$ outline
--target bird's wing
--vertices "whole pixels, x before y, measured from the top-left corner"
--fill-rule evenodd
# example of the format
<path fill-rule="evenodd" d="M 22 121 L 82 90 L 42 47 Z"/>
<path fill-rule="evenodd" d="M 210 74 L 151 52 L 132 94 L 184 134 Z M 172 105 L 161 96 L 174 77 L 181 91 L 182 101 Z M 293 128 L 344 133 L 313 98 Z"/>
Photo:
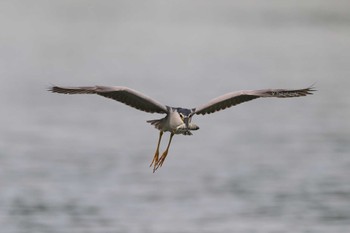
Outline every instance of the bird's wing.
<path fill-rule="evenodd" d="M 72 94 L 97 94 L 109 98 L 113 99 L 135 108 L 139 110 L 151 113 L 167 113 L 167 109 L 164 105 L 153 99 L 141 93 L 126 87 L 118 86 L 111 87 L 107 86 L 78 87 L 63 87 L 53 86 L 48 90 L 55 93 Z"/>
<path fill-rule="evenodd" d="M 263 97 L 274 97 L 281 98 L 298 97 L 307 95 L 312 94 L 312 91 L 315 91 L 312 86 L 304 89 L 297 89 L 293 90 L 289 89 L 274 89 L 252 90 L 245 90 L 234 92 L 228 93 L 224 95 L 218 97 L 199 107 L 195 109 L 194 113 L 203 115 L 213 113 L 236 105 L 245 102 L 258 98 Z"/>

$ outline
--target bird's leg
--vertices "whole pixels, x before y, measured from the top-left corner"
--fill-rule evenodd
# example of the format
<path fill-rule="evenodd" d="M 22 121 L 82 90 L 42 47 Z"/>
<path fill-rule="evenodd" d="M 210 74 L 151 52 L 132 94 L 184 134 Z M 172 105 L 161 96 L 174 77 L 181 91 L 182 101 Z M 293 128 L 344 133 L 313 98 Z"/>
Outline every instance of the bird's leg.
<path fill-rule="evenodd" d="M 151 168 L 153 164 L 154 166 L 153 172 L 155 172 L 156 168 L 157 163 L 158 164 L 159 149 L 161 140 L 163 133 L 163 131 L 160 131 L 159 137 L 156 150 L 154 157 L 150 165 Z"/>
<path fill-rule="evenodd" d="M 156 165 L 155 169 L 157 169 L 163 165 L 161 164 L 163 164 L 168 153 L 169 148 L 173 137 L 174 135 L 174 133 L 171 133 L 169 141 L 166 149 L 163 153 L 161 157 Z"/>

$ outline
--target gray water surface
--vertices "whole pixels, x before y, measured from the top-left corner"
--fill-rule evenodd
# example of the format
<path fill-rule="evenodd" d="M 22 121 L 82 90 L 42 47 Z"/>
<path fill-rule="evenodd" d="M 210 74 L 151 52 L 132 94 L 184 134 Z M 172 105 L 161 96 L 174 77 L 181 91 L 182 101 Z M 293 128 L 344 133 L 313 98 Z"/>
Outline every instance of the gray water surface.
<path fill-rule="evenodd" d="M 273 232 L 338 233 L 350 232 L 350 103 L 348 91 L 350 84 L 350 1 L 79 1 L 5 1 L 0 5 L 0 107 L 0 233 L 75 233 L 120 232 L 179 233 L 210 232 L 269 233 Z M 175 136 L 165 165 L 155 173 L 148 167 L 152 159 L 159 133 L 145 121 L 162 117 L 141 112 L 116 102 L 96 96 L 68 96 L 48 93 L 46 89 L 52 84 L 67 86 L 85 85 L 125 85 L 140 91 L 170 106 L 196 107 L 221 94 L 242 89 L 281 88 L 301 88 L 314 84 L 318 91 L 312 96 L 294 99 L 258 99 L 209 116 L 197 116 L 192 120 L 202 128 L 191 137 Z M 169 137 L 166 133 L 162 145 L 163 150 Z"/>

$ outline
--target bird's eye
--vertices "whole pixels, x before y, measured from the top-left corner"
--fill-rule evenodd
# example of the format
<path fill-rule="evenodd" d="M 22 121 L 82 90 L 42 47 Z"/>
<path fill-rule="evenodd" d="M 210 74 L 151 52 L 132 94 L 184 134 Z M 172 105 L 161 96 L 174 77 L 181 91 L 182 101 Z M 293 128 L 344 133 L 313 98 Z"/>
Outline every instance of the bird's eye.
<path fill-rule="evenodd" d="M 184 115 L 181 113 L 179 114 L 182 120 L 184 120 Z"/>

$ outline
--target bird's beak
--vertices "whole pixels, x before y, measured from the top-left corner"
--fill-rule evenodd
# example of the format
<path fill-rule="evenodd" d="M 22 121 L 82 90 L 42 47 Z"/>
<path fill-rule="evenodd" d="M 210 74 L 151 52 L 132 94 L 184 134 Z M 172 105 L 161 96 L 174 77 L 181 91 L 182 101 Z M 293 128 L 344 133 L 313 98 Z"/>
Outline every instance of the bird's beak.
<path fill-rule="evenodd" d="M 184 119 L 184 123 L 185 123 L 187 130 L 189 127 L 189 117 L 185 117 Z"/>

